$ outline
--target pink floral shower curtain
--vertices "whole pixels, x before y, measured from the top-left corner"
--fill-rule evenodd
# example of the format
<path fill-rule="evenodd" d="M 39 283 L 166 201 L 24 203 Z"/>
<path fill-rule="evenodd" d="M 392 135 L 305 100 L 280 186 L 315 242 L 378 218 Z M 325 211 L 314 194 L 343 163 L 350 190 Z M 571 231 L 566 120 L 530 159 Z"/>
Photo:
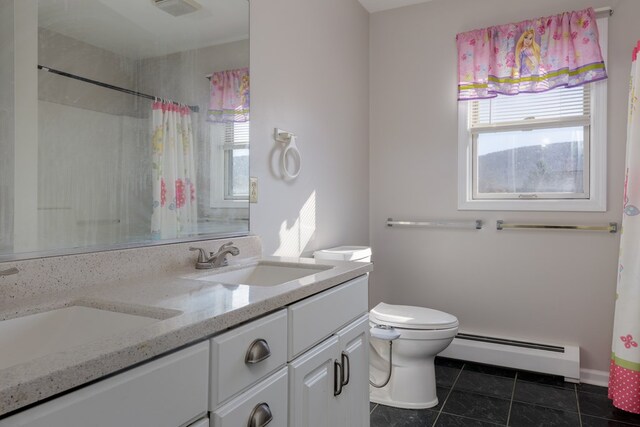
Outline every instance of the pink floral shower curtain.
<path fill-rule="evenodd" d="M 196 181 L 193 145 L 193 134 L 191 118 L 191 111 L 188 107 L 165 102 L 154 102 L 152 108 L 152 151 L 153 209 L 151 225 L 152 239 L 169 239 L 194 232 L 197 225 Z"/>
<path fill-rule="evenodd" d="M 637 63 L 637 55 L 640 48 L 640 41 L 633 52 L 632 61 L 627 134 L 626 167 L 623 207 L 622 232 L 620 247 L 619 266 L 613 336 L 612 355 L 610 365 L 609 396 L 613 401 L 614 406 L 629 412 L 640 413 L 640 348 L 638 344 L 640 340 L 640 209 L 640 138 L 640 68 Z"/>
<path fill-rule="evenodd" d="M 211 93 L 207 120 L 211 122 L 227 123 L 232 122 L 245 122 L 249 121 L 249 68 L 242 68 L 242 69 L 222 71 L 213 73 L 211 77 L 211 83 L 210 87 Z"/>
<path fill-rule="evenodd" d="M 600 46 L 594 9 L 590 8 L 585 10 L 569 12 L 553 16 L 475 30 L 458 34 L 456 38 L 458 50 L 458 100 L 468 100 L 494 97 L 499 94 L 514 95 L 523 92 L 540 92 L 563 86 L 575 86 L 607 78 Z"/>

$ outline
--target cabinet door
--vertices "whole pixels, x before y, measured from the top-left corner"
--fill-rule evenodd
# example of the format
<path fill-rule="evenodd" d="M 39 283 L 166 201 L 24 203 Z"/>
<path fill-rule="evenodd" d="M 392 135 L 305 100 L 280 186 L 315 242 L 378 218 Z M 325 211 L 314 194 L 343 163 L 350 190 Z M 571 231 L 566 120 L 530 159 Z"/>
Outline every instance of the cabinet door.
<path fill-rule="evenodd" d="M 369 411 L 369 318 L 367 313 L 337 333 L 341 354 L 340 359 L 344 370 L 343 391 L 338 397 L 338 420 L 335 426 L 354 427 L 369 427 Z"/>
<path fill-rule="evenodd" d="M 339 356 L 339 346 L 337 336 L 333 336 L 305 353 L 290 363 L 289 368 L 289 426 L 302 427 L 337 427 L 336 413 L 338 400 L 334 397 L 335 363 Z"/>

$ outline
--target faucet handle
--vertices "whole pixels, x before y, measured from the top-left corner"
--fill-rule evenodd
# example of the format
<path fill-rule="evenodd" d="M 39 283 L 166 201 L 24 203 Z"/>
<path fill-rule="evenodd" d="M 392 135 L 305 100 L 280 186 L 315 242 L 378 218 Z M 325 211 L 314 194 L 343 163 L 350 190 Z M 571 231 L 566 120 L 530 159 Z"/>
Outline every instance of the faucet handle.
<path fill-rule="evenodd" d="M 191 247 L 188 249 L 191 251 L 199 251 L 199 253 L 197 262 L 200 263 L 206 263 L 207 261 L 207 256 L 206 252 L 203 248 Z"/>

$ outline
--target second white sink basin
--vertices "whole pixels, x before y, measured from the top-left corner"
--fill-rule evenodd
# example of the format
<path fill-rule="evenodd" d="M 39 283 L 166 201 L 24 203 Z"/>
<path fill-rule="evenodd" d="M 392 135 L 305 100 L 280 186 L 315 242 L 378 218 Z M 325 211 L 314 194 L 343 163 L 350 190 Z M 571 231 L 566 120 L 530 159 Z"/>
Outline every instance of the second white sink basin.
<path fill-rule="evenodd" d="M 268 262 L 261 262 L 257 264 L 221 273 L 213 274 L 198 278 L 200 280 L 232 285 L 269 286 L 274 286 L 294 280 L 300 279 L 333 268 L 333 266 L 282 263 Z"/>
<path fill-rule="evenodd" d="M 50 354 L 64 351 L 76 346 L 96 341 L 110 335 L 123 332 L 159 321 L 158 319 L 80 306 L 73 306 L 16 318 L 0 321 L 0 370 L 27 361 Z"/>

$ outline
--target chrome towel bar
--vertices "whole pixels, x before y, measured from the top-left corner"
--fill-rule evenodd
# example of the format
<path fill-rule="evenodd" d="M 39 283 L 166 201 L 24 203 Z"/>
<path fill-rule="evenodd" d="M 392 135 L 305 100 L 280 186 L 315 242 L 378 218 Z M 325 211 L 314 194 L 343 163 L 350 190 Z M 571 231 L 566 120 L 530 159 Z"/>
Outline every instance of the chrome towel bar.
<path fill-rule="evenodd" d="M 442 220 L 424 221 L 401 221 L 393 220 L 393 218 L 388 218 L 386 223 L 388 227 L 398 226 L 405 227 L 413 227 L 436 228 L 452 228 L 475 229 L 482 229 L 482 220 L 462 221 L 446 221 Z"/>
<path fill-rule="evenodd" d="M 555 225 L 533 224 L 527 224 L 505 223 L 501 220 L 498 220 L 496 224 L 496 230 L 513 229 L 536 229 L 559 230 L 570 230 L 593 231 L 605 231 L 611 233 L 617 233 L 618 229 L 618 224 L 615 222 L 611 222 L 606 226 L 569 225 Z"/>

